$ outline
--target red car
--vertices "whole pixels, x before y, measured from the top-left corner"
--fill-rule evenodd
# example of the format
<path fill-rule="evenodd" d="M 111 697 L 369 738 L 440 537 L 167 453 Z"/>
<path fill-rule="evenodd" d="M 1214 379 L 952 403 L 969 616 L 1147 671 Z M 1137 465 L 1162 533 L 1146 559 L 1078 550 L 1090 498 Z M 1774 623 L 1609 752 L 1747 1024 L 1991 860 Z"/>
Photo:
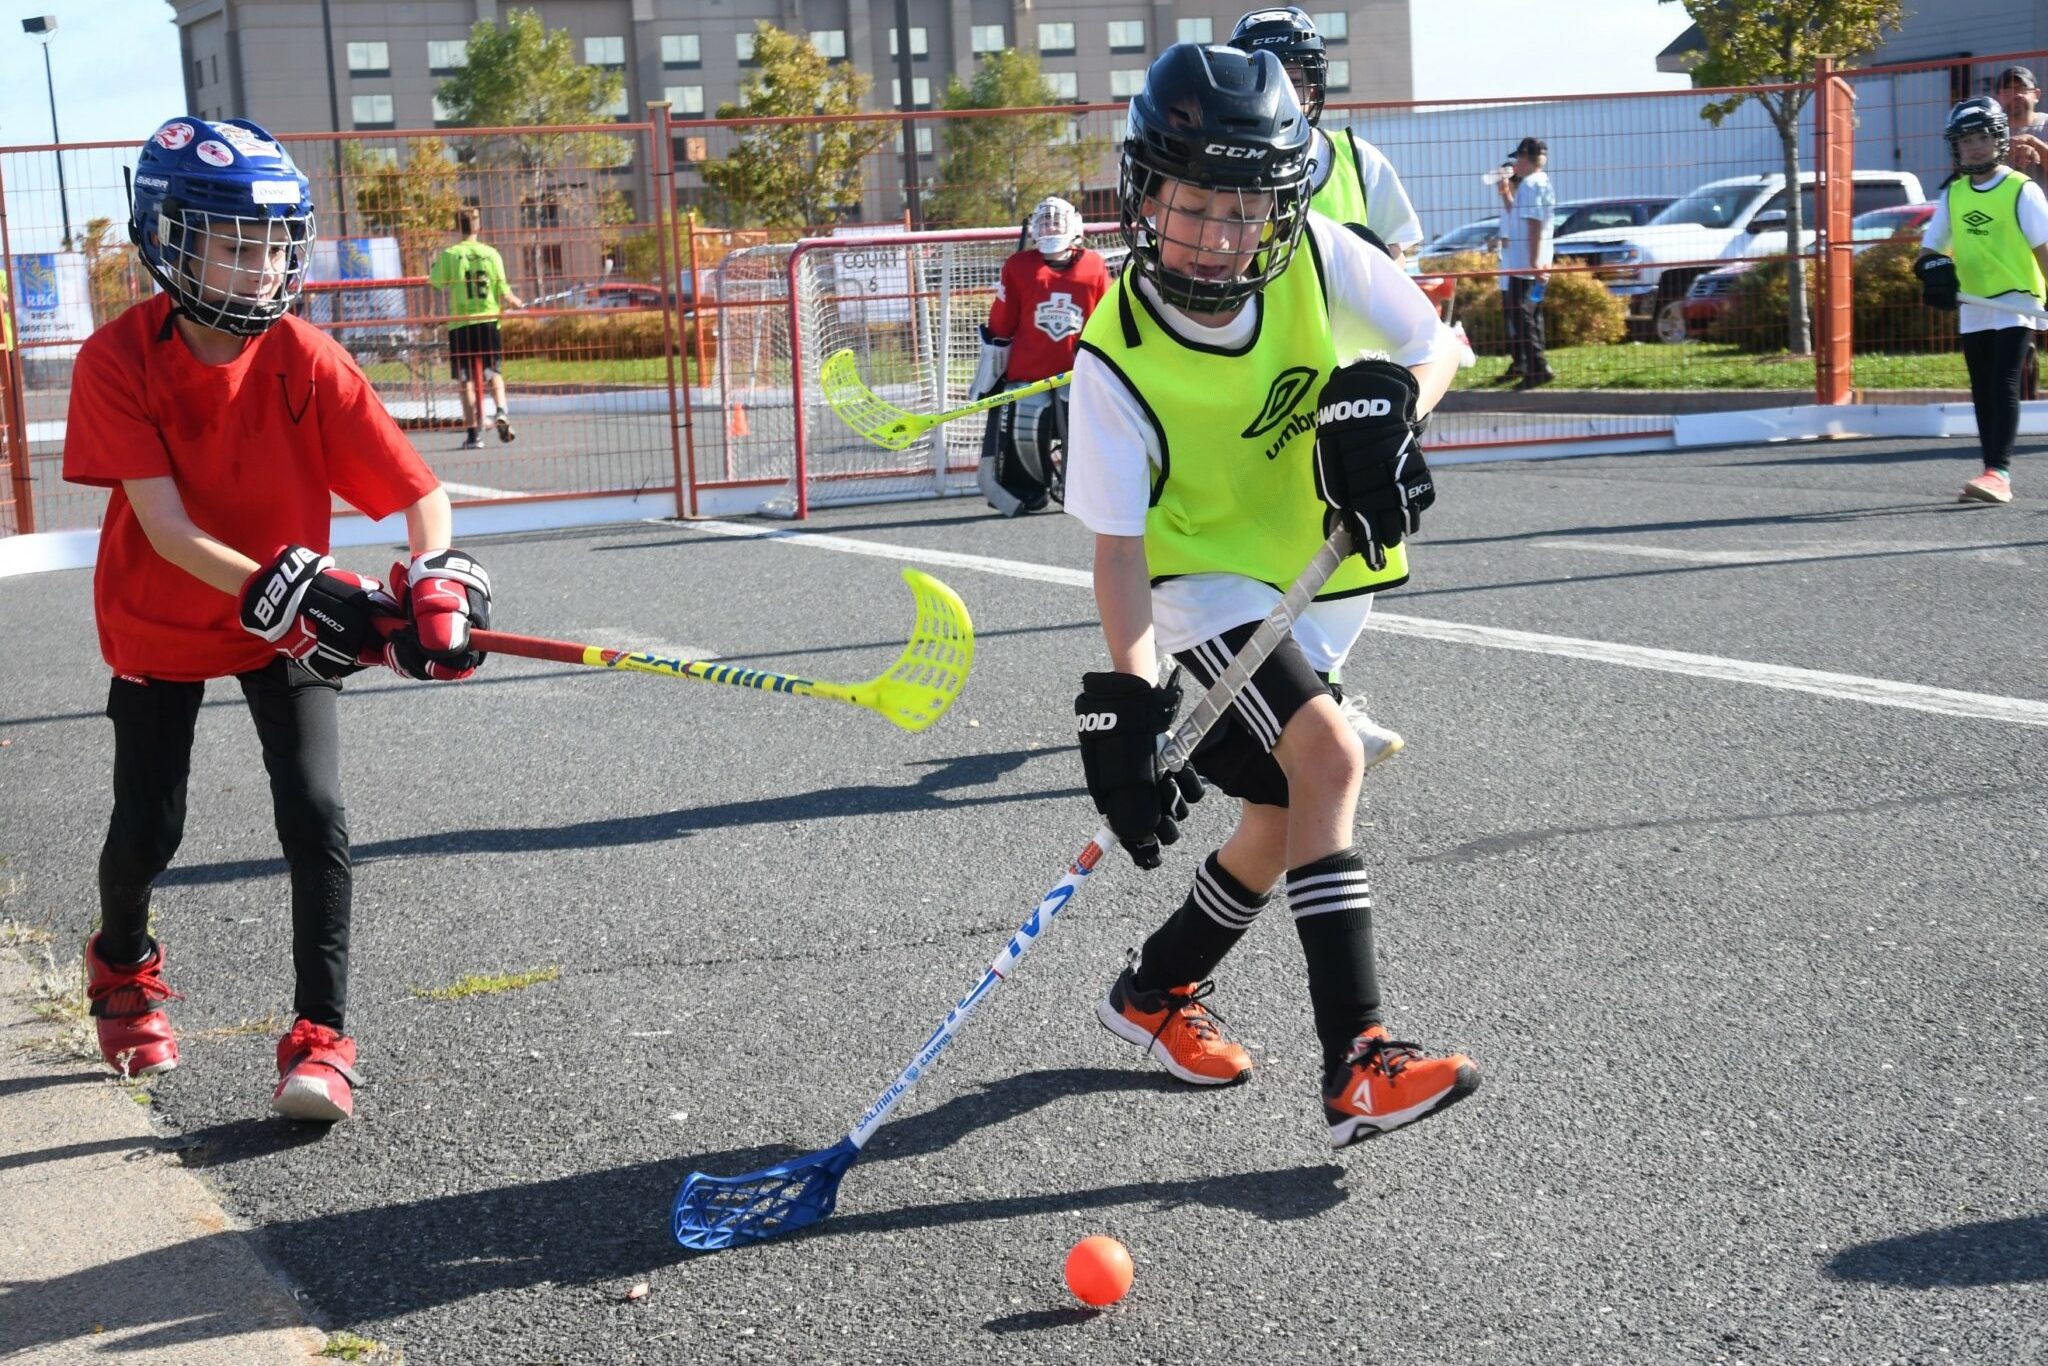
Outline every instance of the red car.
<path fill-rule="evenodd" d="M 1661 337 L 1668 342 L 1699 336 L 1729 308 L 1729 297 L 1741 276 L 1764 262 L 1745 259 L 1697 276 L 1683 304 L 1685 337 Z M 1899 236 L 1919 236 L 1937 206 L 1932 201 L 1874 209 L 1851 219 L 1853 252 L 1860 252 L 1877 242 Z"/>

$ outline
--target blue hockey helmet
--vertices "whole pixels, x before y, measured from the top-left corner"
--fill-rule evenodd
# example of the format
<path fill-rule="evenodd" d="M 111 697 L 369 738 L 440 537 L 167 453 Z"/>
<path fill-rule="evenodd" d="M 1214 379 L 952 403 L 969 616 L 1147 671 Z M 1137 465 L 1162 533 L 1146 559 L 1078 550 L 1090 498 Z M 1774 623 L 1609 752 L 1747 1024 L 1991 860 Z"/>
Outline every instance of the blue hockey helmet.
<path fill-rule="evenodd" d="M 131 180 L 130 236 L 150 273 L 190 318 L 201 326 L 243 336 L 259 335 L 287 311 L 303 287 L 315 232 L 309 183 L 282 145 L 256 123 L 241 119 L 217 121 L 183 117 L 167 121 L 142 145 Z"/>

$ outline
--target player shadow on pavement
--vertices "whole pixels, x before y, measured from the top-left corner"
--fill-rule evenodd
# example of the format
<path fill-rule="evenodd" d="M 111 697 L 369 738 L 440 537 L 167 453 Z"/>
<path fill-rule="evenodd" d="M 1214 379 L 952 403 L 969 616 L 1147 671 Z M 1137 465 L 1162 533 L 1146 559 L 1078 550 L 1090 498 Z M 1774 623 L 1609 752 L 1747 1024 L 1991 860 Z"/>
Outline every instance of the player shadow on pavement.
<path fill-rule="evenodd" d="M 92 1330 L 62 1308 L 88 1303 L 100 1330 L 143 1334 L 120 1342 L 123 1351 L 163 1351 L 247 1326 L 205 1295 L 218 1284 L 187 1285 L 182 1273 L 221 1239 L 253 1240 L 255 1251 L 294 1276 L 324 1323 L 357 1325 L 495 1293 L 624 1286 L 661 1269 L 704 1258 L 754 1259 L 740 1274 L 774 1274 L 760 1259 L 778 1256 L 774 1246 L 688 1254 L 674 1242 L 666 1221 L 675 1190 L 693 1169 L 735 1175 L 801 1155 L 780 1144 L 663 1159 L 544 1180 L 272 1222 L 255 1231 L 230 1229 L 45 1281 L 0 1284 L 0 1358 L 77 1339 Z M 1331 1164 L 1073 1188 L 883 1209 L 873 1207 L 888 1178 L 862 1163 L 850 1172 L 840 1214 L 781 1242 L 793 1247 L 821 1237 L 966 1224 L 1130 1205 L 1203 1206 L 1269 1220 L 1310 1219 L 1345 1202 L 1344 1167 Z M 1140 1069 L 1047 1069 L 1000 1079 L 891 1126 L 876 1138 L 871 1162 L 879 1166 L 939 1149 L 1067 1095 L 1112 1089 L 1159 1090 L 1172 1083 Z M 218 1126 L 209 1142 L 255 1144 L 257 1129 L 316 1132 L 312 1127 L 254 1121 Z"/>
<path fill-rule="evenodd" d="M 914 761 L 903 766 L 927 769 L 911 784 L 863 783 L 638 815 L 536 827 L 486 827 L 413 835 L 354 843 L 350 854 L 357 873 L 383 860 L 450 856 L 572 851 L 666 843 L 710 832 L 750 827 L 783 828 L 814 820 L 917 814 L 968 807 L 995 806 L 1086 797 L 1085 786 L 955 796 L 963 790 L 990 786 L 1034 760 L 1067 756 L 1071 745 Z M 157 887 L 210 885 L 282 875 L 288 870 L 282 857 L 174 865 L 157 880 Z"/>
<path fill-rule="evenodd" d="M 1824 1265 L 1823 1273 L 1832 1279 L 1919 1290 L 1943 1288 L 1973 1288 L 2048 1281 L 2048 1213 L 2015 1218 L 1962 1224 L 1855 1245 L 1841 1250 Z"/>

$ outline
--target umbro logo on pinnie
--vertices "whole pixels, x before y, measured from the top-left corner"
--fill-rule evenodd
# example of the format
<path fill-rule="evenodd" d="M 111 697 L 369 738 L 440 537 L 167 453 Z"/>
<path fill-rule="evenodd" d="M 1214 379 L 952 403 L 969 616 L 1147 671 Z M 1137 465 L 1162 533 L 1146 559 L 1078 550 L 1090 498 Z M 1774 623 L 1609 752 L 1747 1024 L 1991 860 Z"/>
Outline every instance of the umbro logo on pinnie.
<path fill-rule="evenodd" d="M 1288 368 L 1273 380 L 1259 413 L 1241 434 L 1243 439 L 1255 439 L 1265 434 L 1286 419 L 1319 376 L 1318 370 L 1299 366 Z"/>

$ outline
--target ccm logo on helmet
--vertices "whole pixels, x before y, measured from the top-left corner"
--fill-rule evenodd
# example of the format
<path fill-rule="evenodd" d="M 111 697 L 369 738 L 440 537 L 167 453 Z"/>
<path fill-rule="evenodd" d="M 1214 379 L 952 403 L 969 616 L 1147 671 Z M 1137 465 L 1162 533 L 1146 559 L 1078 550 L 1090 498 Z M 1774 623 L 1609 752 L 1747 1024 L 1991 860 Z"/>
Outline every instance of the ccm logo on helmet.
<path fill-rule="evenodd" d="M 1363 418 L 1381 418 L 1391 414 L 1392 406 L 1389 400 L 1382 398 L 1345 400 L 1320 408 L 1317 413 L 1318 426 Z"/>
<path fill-rule="evenodd" d="M 1080 733 L 1113 730 L 1117 723 L 1116 713 L 1088 713 L 1077 716 L 1077 728 Z"/>
<path fill-rule="evenodd" d="M 1205 146 L 1205 154 L 1220 156 L 1230 159 L 1264 159 L 1268 154 L 1269 148 L 1241 147 L 1212 143 Z"/>

